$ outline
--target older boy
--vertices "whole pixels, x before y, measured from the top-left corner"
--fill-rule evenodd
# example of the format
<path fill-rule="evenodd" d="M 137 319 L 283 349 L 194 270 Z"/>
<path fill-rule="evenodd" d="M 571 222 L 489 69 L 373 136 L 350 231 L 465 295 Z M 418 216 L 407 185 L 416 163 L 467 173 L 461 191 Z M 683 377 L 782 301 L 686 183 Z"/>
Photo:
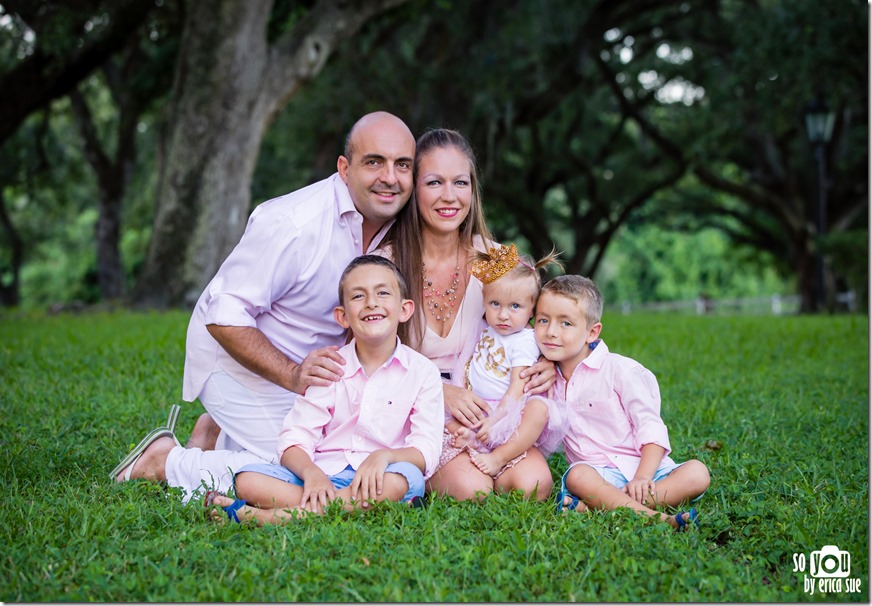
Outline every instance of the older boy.
<path fill-rule="evenodd" d="M 568 402 L 569 429 L 564 439 L 565 455 L 570 466 L 563 477 L 557 505 L 559 510 L 576 509 L 580 501 L 590 507 L 609 510 L 624 506 L 663 520 L 680 530 L 698 517 L 695 509 L 670 516 L 650 508 L 659 504 L 675 507 L 687 500 L 698 498 L 709 486 L 709 474 L 705 465 L 696 459 L 677 465 L 668 456 L 670 446 L 667 428 L 660 416 L 660 392 L 655 376 L 636 361 L 610 352 L 600 336 L 603 301 L 601 293 L 591 280 L 574 274 L 554 278 L 543 287 L 536 305 L 535 328 L 537 342 L 544 356 L 558 365 L 558 376 L 554 386 L 556 398 Z"/>
<path fill-rule="evenodd" d="M 444 416 L 443 389 L 437 366 L 399 341 L 397 334 L 399 324 L 408 320 L 414 311 L 405 280 L 392 262 L 380 256 L 366 255 L 354 259 L 343 272 L 339 286 L 339 305 L 335 309 L 335 320 L 355 338 L 338 352 L 347 361 L 342 379 L 327 386 L 311 386 L 286 417 L 278 441 L 278 455 L 282 465 L 254 464 L 241 468 L 234 479 L 238 501 L 217 494 L 211 502 L 222 507 L 231 519 L 252 518 L 259 523 L 281 523 L 307 512 L 321 513 L 331 501 L 340 498 L 347 509 L 367 508 L 372 501 L 409 501 L 424 494 L 424 479 L 433 473 L 440 454 Z"/>

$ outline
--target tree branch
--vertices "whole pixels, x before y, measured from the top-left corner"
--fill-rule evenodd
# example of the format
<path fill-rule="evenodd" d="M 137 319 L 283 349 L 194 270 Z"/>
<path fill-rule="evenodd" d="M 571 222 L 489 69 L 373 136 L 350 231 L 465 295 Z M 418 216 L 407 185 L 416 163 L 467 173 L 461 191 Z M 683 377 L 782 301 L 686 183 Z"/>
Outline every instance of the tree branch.
<path fill-rule="evenodd" d="M 83 140 L 85 155 L 93 168 L 101 184 L 101 190 L 108 181 L 113 170 L 113 164 L 102 148 L 93 121 L 91 113 L 83 97 L 78 89 L 74 89 L 69 95 L 74 122 Z"/>
<path fill-rule="evenodd" d="M 153 0 L 119 0 L 105 9 L 109 12 L 109 26 L 97 36 L 84 38 L 82 48 L 64 55 L 47 52 L 38 45 L 32 54 L 0 78 L 0 90 L 15 92 L 0 96 L 0 145 L 9 138 L 29 115 L 55 99 L 68 94 L 84 78 L 107 59 L 112 54 L 123 48 L 132 30 L 138 28 L 155 5 Z"/>
<path fill-rule="evenodd" d="M 272 117 L 283 107 L 301 85 L 315 77 L 321 70 L 338 43 L 354 34 L 372 17 L 404 3 L 409 0 L 321 0 L 290 30 L 283 35 L 271 46 L 263 101 L 266 106 L 267 114 Z"/>

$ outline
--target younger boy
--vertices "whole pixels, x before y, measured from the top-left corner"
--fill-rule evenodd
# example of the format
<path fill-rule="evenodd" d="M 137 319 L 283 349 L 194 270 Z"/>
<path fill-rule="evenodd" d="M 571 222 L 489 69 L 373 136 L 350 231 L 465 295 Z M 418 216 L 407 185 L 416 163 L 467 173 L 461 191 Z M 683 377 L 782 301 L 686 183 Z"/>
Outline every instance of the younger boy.
<path fill-rule="evenodd" d="M 218 494 L 211 497 L 211 504 L 222 506 L 230 519 L 253 518 L 259 523 L 282 523 L 308 512 L 321 513 L 332 500 L 341 499 L 347 509 L 367 508 L 371 501 L 407 501 L 423 496 L 425 478 L 432 474 L 440 456 L 444 415 L 443 390 L 438 368 L 428 359 L 400 343 L 397 334 L 399 324 L 408 320 L 415 311 L 403 276 L 392 262 L 380 256 L 366 255 L 354 259 L 342 273 L 339 286 L 339 306 L 334 309 L 335 320 L 355 338 L 338 352 L 347 360 L 341 380 L 326 387 L 310 386 L 286 417 L 277 444 L 281 465 L 256 464 L 242 467 L 234 478 L 237 502 Z"/>
<path fill-rule="evenodd" d="M 564 441 L 565 456 L 570 467 L 563 476 L 557 505 L 559 511 L 590 508 L 613 510 L 623 506 L 666 521 L 681 531 L 690 522 L 696 523 L 696 509 L 670 516 L 651 508 L 661 504 L 676 507 L 686 500 L 699 498 L 711 482 L 706 466 L 696 459 L 677 465 L 667 455 L 671 451 L 667 428 L 660 416 L 660 392 L 655 376 L 636 361 L 610 352 L 600 337 L 603 297 L 591 279 L 574 275 L 565 275 L 553 279 L 544 286 L 537 302 L 534 327 L 538 345 L 546 358 L 556 363 L 558 374 L 554 387 L 556 400 L 566 400 L 569 425 Z"/>

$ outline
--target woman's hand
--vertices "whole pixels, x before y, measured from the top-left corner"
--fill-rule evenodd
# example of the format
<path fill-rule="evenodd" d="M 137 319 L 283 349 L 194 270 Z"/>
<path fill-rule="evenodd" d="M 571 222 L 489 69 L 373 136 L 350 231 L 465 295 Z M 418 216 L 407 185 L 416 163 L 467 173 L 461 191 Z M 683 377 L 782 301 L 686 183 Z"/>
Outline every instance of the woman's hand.
<path fill-rule="evenodd" d="M 520 377 L 523 379 L 530 378 L 523 391 L 528 395 L 546 394 L 556 380 L 556 368 L 554 363 L 541 356 L 536 363 L 520 372 Z"/>
<path fill-rule="evenodd" d="M 478 427 L 487 416 L 488 407 L 484 399 L 477 396 L 471 391 L 454 385 L 443 384 L 445 407 L 457 421 L 467 427 L 472 428 Z"/>

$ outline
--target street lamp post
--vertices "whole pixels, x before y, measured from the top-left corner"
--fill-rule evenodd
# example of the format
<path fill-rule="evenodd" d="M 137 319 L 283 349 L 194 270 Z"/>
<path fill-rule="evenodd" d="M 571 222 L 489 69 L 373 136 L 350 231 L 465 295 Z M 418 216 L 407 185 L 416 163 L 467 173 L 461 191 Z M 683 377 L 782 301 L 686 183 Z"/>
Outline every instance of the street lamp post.
<path fill-rule="evenodd" d="M 806 107 L 805 122 L 808 138 L 813 147 L 817 166 L 817 201 L 816 218 L 817 240 L 815 248 L 815 306 L 818 311 L 823 310 L 826 304 L 826 293 L 824 281 L 824 266 L 821 248 L 822 240 L 826 232 L 826 200 L 827 188 L 826 165 L 826 148 L 832 136 L 835 116 L 821 96 Z"/>

